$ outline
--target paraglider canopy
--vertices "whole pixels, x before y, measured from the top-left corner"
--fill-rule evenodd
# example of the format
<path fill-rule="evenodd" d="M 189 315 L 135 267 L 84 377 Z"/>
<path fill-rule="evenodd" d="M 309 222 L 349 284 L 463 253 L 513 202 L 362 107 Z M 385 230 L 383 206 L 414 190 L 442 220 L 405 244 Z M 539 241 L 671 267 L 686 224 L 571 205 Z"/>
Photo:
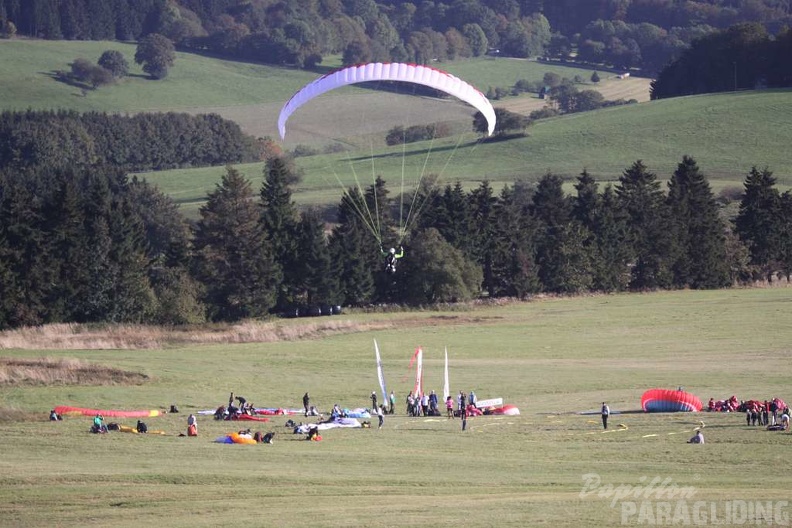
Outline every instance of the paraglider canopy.
<path fill-rule="evenodd" d="M 641 401 L 642 409 L 646 412 L 699 412 L 702 408 L 702 404 L 699 398 L 692 394 L 681 390 L 672 390 L 655 388 L 647 391 L 642 395 Z"/>
<path fill-rule="evenodd" d="M 398 81 L 423 85 L 451 95 L 469 104 L 481 112 L 487 121 L 487 135 L 491 135 L 495 129 L 496 117 L 492 105 L 481 92 L 466 82 L 444 71 L 421 65 L 401 63 L 369 63 L 343 68 L 319 78 L 297 91 L 281 109 L 278 121 L 279 134 L 283 140 L 286 135 L 286 124 L 291 114 L 308 101 L 326 92 L 347 85 L 375 81 Z"/>

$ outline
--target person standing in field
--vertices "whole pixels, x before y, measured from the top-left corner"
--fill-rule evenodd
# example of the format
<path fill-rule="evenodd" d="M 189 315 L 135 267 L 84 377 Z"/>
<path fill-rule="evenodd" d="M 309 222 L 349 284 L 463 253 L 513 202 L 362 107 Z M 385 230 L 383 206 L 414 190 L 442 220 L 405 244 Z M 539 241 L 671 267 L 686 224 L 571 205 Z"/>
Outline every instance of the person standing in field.
<path fill-rule="evenodd" d="M 607 402 L 602 402 L 601 414 L 603 426 L 606 431 L 607 429 L 607 423 L 610 412 L 609 406 L 605 403 Z"/>
<path fill-rule="evenodd" d="M 306 392 L 303 397 L 302 400 L 304 408 L 305 414 L 305 416 L 308 416 L 309 412 L 310 399 L 309 394 L 310 393 Z"/>
<path fill-rule="evenodd" d="M 376 408 L 376 412 L 378 419 L 378 429 L 381 429 L 384 423 L 384 414 L 382 409 L 378 407 Z"/>
<path fill-rule="evenodd" d="M 377 401 L 377 396 L 375 391 L 372 391 L 370 398 L 372 403 L 372 409 L 376 409 L 378 408 Z"/>
<path fill-rule="evenodd" d="M 396 399 L 395 395 L 393 391 L 391 391 L 390 394 L 390 401 L 389 414 L 394 414 L 395 410 L 395 403 Z"/>

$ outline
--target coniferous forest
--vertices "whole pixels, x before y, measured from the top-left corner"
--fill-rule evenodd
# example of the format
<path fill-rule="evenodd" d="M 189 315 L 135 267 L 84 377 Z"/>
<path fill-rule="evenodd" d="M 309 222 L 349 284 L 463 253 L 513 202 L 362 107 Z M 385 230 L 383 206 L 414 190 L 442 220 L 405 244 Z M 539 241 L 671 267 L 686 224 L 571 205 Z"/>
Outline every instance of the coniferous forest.
<path fill-rule="evenodd" d="M 421 188 L 417 195 L 396 196 L 383 179 L 361 192 L 351 188 L 337 205 L 333 223 L 314 209 L 298 209 L 292 198 L 293 164 L 219 117 L 169 113 L 128 116 L 93 113 L 20 111 L 0 113 L 0 329 L 60 322 L 137 322 L 172 324 L 231 321 L 324 306 L 367 306 L 379 303 L 417 305 L 502 297 L 685 288 L 720 288 L 792 273 L 792 193 L 779 191 L 771 171 L 758 165 L 745 176 L 743 193 L 726 199 L 714 196 L 703 168 L 691 156 L 678 160 L 674 174 L 656 174 L 640 160 L 625 168 L 618 181 L 604 186 L 585 170 L 574 180 L 574 194 L 564 193 L 562 177 L 549 172 L 537 182 L 518 182 L 496 191 L 486 180 L 470 191 L 459 184 Z M 316 66 L 327 53 L 341 53 L 346 64 L 376 60 L 432 62 L 492 53 L 568 61 L 574 48 L 576 61 L 657 72 L 652 97 L 769 86 L 790 86 L 790 5 L 784 1 L 560 0 L 459 0 L 447 3 L 358 0 L 275 1 L 123 0 L 0 0 L 0 33 L 50 39 L 140 40 L 158 34 L 182 50 L 295 67 Z M 184 217 L 173 200 L 130 172 L 216 165 L 220 181 L 193 222 Z M 420 204 L 420 214 L 405 237 L 397 236 L 397 203 Z M 260 180 L 248 181 L 231 164 L 267 158 Z M 403 244 L 405 252 L 395 275 L 385 274 L 382 251 Z M 378 241 L 359 211 L 374 211 L 384 237 Z M 154 79 L 167 72 L 167 64 L 151 66 Z M 750 65 L 734 75 L 736 61 Z"/>
<path fill-rule="evenodd" d="M 395 203 L 382 179 L 361 194 L 351 189 L 337 206 L 337 221 L 327 237 L 325 223 L 314 210 L 299 211 L 291 199 L 289 166 L 281 157 L 270 158 L 260 182 L 251 182 L 229 166 L 192 225 L 180 213 L 173 201 L 156 189 L 108 164 L 81 168 L 5 168 L 0 174 L 0 324 L 3 328 L 66 321 L 149 322 L 167 324 L 230 321 L 321 305 L 367 306 L 376 303 L 427 304 L 470 300 L 481 296 L 526 298 L 538 293 L 571 294 L 681 288 L 718 288 L 792 272 L 792 194 L 778 192 L 771 172 L 755 168 L 745 177 L 745 187 L 734 222 L 729 222 L 695 159 L 684 157 L 664 188 L 659 177 L 639 160 L 625 170 L 617 183 L 602 188 L 586 170 L 577 178 L 573 197 L 562 192 L 563 178 L 548 172 L 537 184 L 517 183 L 496 193 L 486 181 L 468 193 L 458 184 L 429 190 L 414 198 L 427 204 L 404 244 L 406 253 L 394 277 L 385 273 L 379 245 L 358 212 L 377 201 L 385 248 L 397 244 L 394 217 L 384 203 Z"/>

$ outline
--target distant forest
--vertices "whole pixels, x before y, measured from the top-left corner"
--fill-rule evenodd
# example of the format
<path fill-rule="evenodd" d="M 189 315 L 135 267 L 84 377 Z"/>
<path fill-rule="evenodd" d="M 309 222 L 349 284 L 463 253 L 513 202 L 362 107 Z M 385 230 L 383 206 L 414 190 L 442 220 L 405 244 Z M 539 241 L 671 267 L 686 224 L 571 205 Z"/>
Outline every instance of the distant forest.
<path fill-rule="evenodd" d="M 238 125 L 215 114 L 193 116 L 181 113 L 151 113 L 129 116 L 92 112 L 82 114 L 74 111 L 37 111 L 15 112 L 0 112 L 0 169 L 23 169 L 33 167 L 39 170 L 98 165 L 111 165 L 126 172 L 136 172 L 259 161 L 264 157 L 259 141 L 243 133 Z"/>
<path fill-rule="evenodd" d="M 680 55 L 696 39 L 743 22 L 759 23 L 771 36 L 792 25 L 792 2 L 785 0 L 460 0 L 450 2 L 373 0 L 0 0 L 0 33 L 4 36 L 21 35 L 47 39 L 136 41 L 152 32 L 165 35 L 181 49 L 204 52 L 231 58 L 308 68 L 320 63 L 326 54 L 342 54 L 346 64 L 375 61 L 403 61 L 425 63 L 489 54 L 513 57 L 543 57 L 555 60 L 571 60 L 621 69 L 638 68 L 648 75 L 656 75 L 670 61 Z"/>

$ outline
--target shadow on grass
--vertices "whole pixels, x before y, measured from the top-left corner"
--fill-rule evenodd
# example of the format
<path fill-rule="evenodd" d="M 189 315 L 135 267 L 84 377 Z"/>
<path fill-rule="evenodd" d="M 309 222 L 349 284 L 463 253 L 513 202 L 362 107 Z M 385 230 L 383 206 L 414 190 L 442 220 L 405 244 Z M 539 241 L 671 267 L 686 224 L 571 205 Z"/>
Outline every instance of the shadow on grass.
<path fill-rule="evenodd" d="M 74 79 L 64 71 L 56 70 L 48 72 L 38 72 L 41 74 L 51 78 L 55 81 L 81 90 L 81 94 L 73 94 L 76 96 L 85 96 L 88 91 L 93 91 L 95 88 L 89 84 Z"/>
<path fill-rule="evenodd" d="M 481 140 L 475 140 L 465 143 L 461 143 L 458 145 L 450 145 L 431 149 L 427 148 L 403 152 L 397 152 L 373 155 L 362 156 L 351 158 L 349 158 L 349 161 L 364 161 L 373 159 L 396 158 L 415 156 L 424 156 L 431 153 L 451 151 L 473 146 Z"/>

